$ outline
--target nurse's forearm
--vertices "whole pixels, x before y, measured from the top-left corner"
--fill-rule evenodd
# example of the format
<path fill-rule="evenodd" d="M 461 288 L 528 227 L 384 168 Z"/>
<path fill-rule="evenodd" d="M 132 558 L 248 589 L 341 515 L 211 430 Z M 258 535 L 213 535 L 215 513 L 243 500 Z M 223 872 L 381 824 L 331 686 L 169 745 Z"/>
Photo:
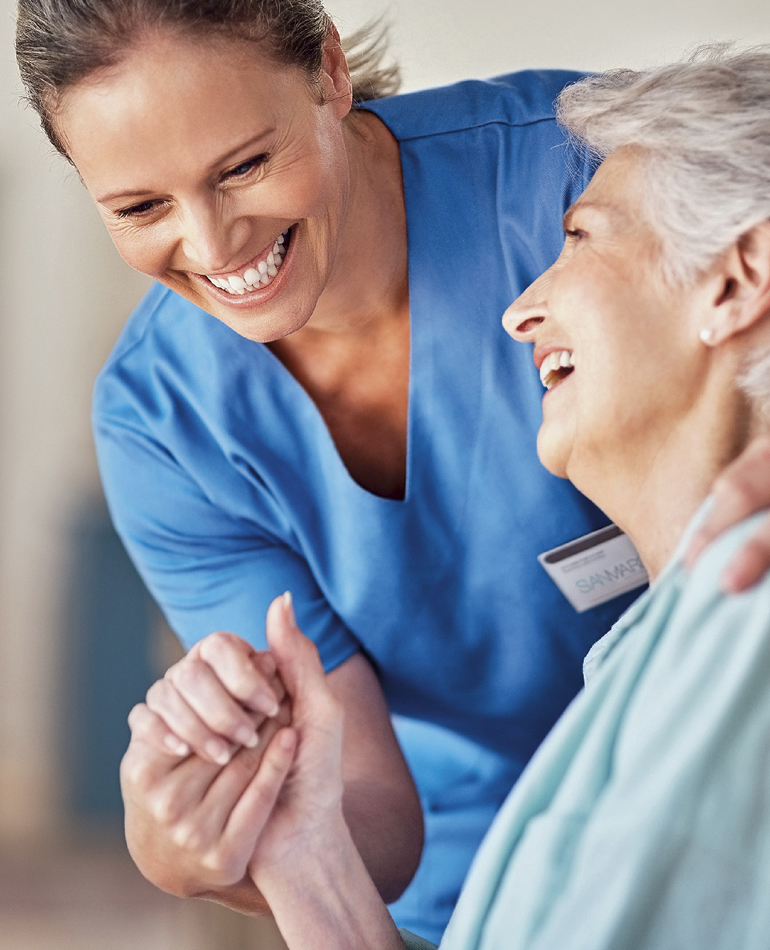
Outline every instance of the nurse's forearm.
<path fill-rule="evenodd" d="M 344 815 L 355 845 L 383 901 L 390 903 L 398 899 L 411 881 L 421 858 L 424 834 L 423 821 L 419 801 L 411 788 L 383 787 L 373 782 L 358 781 L 346 783 L 343 804 Z"/>
<path fill-rule="evenodd" d="M 258 871 L 254 881 L 267 899 L 282 935 L 290 950 L 404 950 L 404 944 L 392 919 L 381 899 L 349 834 L 345 823 L 340 820 L 337 829 L 328 829 L 315 849 L 304 850 L 292 867 L 285 861 L 279 874 Z"/>

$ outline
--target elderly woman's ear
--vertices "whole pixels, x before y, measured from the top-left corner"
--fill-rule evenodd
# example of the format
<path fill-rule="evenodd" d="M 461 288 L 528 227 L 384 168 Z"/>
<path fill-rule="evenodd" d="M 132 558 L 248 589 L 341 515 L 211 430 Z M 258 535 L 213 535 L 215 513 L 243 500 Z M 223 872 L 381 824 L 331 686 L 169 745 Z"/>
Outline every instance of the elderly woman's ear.
<path fill-rule="evenodd" d="M 700 338 L 707 346 L 717 346 L 738 335 L 757 328 L 770 313 L 770 222 L 762 222 L 740 237 L 718 261 L 707 284 L 710 294 L 710 304 L 700 316 L 703 325 L 700 329 Z"/>

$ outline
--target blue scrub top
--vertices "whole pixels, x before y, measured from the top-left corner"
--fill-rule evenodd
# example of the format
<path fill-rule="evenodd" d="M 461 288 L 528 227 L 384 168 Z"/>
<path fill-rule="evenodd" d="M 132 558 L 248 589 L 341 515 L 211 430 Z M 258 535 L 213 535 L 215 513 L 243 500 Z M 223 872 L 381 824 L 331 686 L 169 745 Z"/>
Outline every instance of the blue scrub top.
<path fill-rule="evenodd" d="M 500 318 L 507 305 L 557 257 L 562 243 L 561 216 L 583 188 L 588 172 L 553 120 L 552 102 L 564 84 L 580 77 L 568 72 L 525 72 L 490 81 L 474 81 L 367 104 L 400 142 L 408 227 L 411 345 L 406 498 L 401 502 L 372 495 L 352 480 L 313 401 L 267 347 L 241 337 L 210 315 L 159 285 L 153 288 L 129 321 L 95 387 L 94 426 L 103 481 L 115 524 L 146 582 L 186 647 L 216 629 L 228 629 L 264 648 L 264 615 L 271 598 L 291 588 L 301 626 L 316 643 L 328 671 L 362 649 L 376 668 L 422 796 L 427 820 L 427 850 L 416 880 L 396 909 L 398 922 L 437 940 L 452 908 L 470 859 L 501 800 L 556 719 L 580 687 L 582 658 L 631 600 L 629 595 L 578 616 L 537 563 L 537 554 L 606 524 L 606 518 L 568 483 L 548 475 L 535 456 L 543 390 L 528 347 L 513 343 L 502 330 Z"/>

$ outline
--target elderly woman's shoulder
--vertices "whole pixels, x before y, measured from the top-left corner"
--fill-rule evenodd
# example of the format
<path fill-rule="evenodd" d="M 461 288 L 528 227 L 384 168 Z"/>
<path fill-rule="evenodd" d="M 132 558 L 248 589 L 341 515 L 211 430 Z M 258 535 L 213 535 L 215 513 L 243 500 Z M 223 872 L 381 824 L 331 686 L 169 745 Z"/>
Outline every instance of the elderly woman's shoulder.
<path fill-rule="evenodd" d="M 750 674 L 755 663 L 770 662 L 770 577 L 766 577 L 751 589 L 739 594 L 724 593 L 721 580 L 728 564 L 757 528 L 764 513 L 758 513 L 737 524 L 716 539 L 703 553 L 692 569 L 687 572 L 680 559 L 661 578 L 660 590 L 654 590 L 663 635 L 657 651 L 660 660 L 667 669 L 687 670 L 703 682 L 734 676 L 739 679 Z"/>

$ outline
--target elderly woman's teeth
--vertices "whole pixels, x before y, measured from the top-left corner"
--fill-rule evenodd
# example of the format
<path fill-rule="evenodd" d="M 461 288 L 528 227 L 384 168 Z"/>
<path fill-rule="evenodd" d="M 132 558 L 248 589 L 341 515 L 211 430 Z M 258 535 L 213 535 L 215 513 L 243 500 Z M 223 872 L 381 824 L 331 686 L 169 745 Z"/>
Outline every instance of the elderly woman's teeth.
<path fill-rule="evenodd" d="M 539 371 L 542 384 L 549 390 L 564 378 L 571 373 L 574 366 L 574 357 L 571 351 L 565 350 L 553 351 L 546 356 L 541 365 Z"/>
<path fill-rule="evenodd" d="M 283 262 L 286 251 L 285 244 L 288 237 L 289 229 L 276 239 L 272 248 L 268 253 L 265 260 L 260 261 L 257 265 L 246 270 L 242 276 L 234 275 L 227 277 L 211 277 L 207 278 L 213 285 L 232 295 L 242 295 L 268 285 L 277 274 Z"/>

